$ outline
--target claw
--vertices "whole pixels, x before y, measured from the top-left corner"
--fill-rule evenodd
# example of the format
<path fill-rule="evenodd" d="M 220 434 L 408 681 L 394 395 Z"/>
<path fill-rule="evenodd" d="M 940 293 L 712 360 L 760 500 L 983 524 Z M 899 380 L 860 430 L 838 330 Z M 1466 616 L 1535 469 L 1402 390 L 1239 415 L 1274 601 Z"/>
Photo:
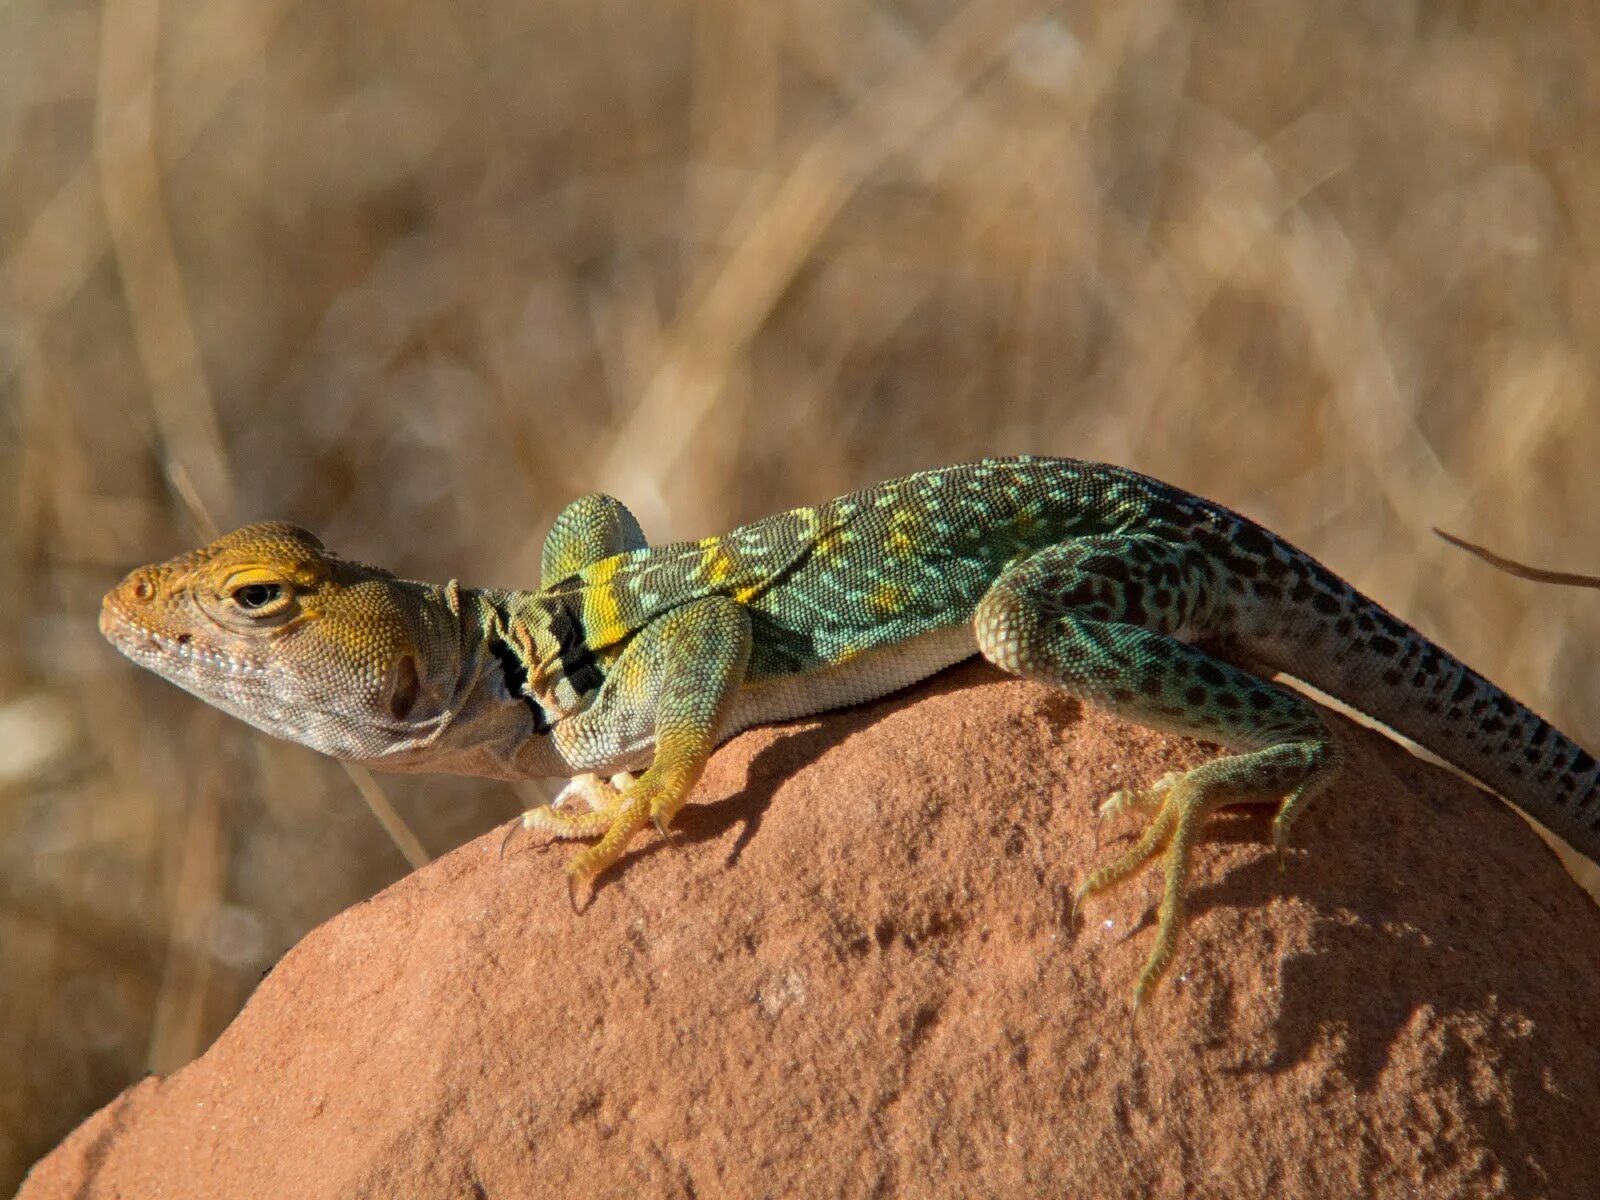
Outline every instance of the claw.
<path fill-rule="evenodd" d="M 1281 812 L 1274 820 L 1272 824 L 1272 837 L 1280 875 L 1286 874 L 1287 854 L 1289 847 L 1289 822 L 1284 820 Z"/>
<path fill-rule="evenodd" d="M 499 860 L 503 861 L 507 846 L 518 831 L 526 827 L 525 821 L 521 818 L 511 823 L 500 843 L 498 855 Z"/>
<path fill-rule="evenodd" d="M 1152 970 L 1153 964 L 1147 962 L 1137 978 L 1132 994 L 1132 1011 L 1135 1019 L 1144 1002 L 1153 991 L 1164 972 L 1164 967 Z"/>
<path fill-rule="evenodd" d="M 1069 930 L 1077 932 L 1081 903 L 1087 893 L 1087 888 L 1081 884 L 1074 889 L 1071 906 L 1069 912 Z"/>
<path fill-rule="evenodd" d="M 567 871 L 568 879 L 568 892 L 569 904 L 574 914 L 581 914 L 587 906 L 587 899 L 593 896 L 585 897 L 585 904 L 579 905 L 579 892 L 590 880 L 586 873 L 578 865 L 581 860 L 581 855 L 575 858 L 569 866 Z"/>

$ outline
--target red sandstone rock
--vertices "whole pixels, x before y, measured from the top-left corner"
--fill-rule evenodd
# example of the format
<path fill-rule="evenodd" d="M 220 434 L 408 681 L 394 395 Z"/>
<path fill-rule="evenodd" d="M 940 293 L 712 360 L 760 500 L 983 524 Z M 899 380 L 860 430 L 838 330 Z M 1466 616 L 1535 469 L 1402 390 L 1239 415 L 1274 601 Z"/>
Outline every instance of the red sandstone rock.
<path fill-rule="evenodd" d="M 1149 945 L 1154 874 L 1090 903 L 1076 936 L 1067 928 L 1070 888 L 1095 855 L 1094 803 L 1118 786 L 1203 760 L 1208 749 L 1114 722 L 1047 690 L 969 666 L 910 696 L 810 722 L 746 733 L 718 753 L 671 843 L 647 845 L 607 878 L 585 915 L 569 912 L 560 868 L 571 848 L 518 842 L 501 862 L 498 833 L 473 842 L 311 933 L 278 965 L 216 1045 L 185 1070 L 129 1088 L 34 1169 L 23 1198 L 1072 1196 L 1091 1197 L 1595 1196 L 1600 1188 L 1600 916 L 1529 830 L 1503 806 L 1375 736 L 1346 726 L 1353 757 L 1344 780 L 1301 821 L 1286 876 L 1278 875 L 1262 814 L 1225 815 L 1198 856 L 1193 918 L 1175 971 L 1131 1030 L 1126 996 Z"/>

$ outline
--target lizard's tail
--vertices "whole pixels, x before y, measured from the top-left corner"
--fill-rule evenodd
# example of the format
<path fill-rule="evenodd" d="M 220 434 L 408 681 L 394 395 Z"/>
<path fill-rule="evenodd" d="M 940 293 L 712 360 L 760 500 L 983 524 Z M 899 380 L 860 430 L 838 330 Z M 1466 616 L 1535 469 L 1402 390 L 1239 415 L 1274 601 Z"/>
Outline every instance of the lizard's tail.
<path fill-rule="evenodd" d="M 1432 751 L 1498 794 L 1590 859 L 1600 864 L 1600 763 L 1566 734 L 1373 601 L 1358 595 L 1349 610 L 1358 649 L 1310 656 L 1317 666 L 1308 668 L 1304 656 L 1281 664 L 1284 670 L 1351 705 Z"/>

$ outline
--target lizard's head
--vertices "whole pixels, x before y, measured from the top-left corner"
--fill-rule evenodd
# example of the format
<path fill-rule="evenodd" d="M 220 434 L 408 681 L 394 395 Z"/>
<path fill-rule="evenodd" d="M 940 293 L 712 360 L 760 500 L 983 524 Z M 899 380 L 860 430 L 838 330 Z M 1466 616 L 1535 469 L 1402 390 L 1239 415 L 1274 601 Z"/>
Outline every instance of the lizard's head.
<path fill-rule="evenodd" d="M 243 527 L 198 550 L 132 572 L 105 596 L 99 623 L 102 633 L 127 657 L 212 704 L 268 732 L 346 759 L 376 759 L 427 737 L 428 728 L 446 720 L 460 663 L 459 624 L 441 591 L 333 555 L 310 533 L 286 523 L 268 522 Z"/>

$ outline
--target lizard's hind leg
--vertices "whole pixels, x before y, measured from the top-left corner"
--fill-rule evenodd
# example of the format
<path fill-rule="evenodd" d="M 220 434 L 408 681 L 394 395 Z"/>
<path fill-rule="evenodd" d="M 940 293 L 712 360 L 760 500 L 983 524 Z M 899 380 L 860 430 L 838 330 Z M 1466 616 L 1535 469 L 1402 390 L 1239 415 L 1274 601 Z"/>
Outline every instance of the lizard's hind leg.
<path fill-rule="evenodd" d="M 1127 850 L 1089 875 L 1077 889 L 1074 903 L 1128 877 L 1160 854 L 1165 875 L 1155 944 L 1133 990 L 1135 1007 L 1148 996 L 1171 962 L 1182 928 L 1193 846 L 1211 812 L 1229 803 L 1280 803 L 1280 817 L 1291 817 L 1332 778 L 1339 759 L 1320 715 L 1307 701 L 1183 640 L 1205 632 L 1218 582 L 1211 569 L 1180 545 L 1149 535 L 1106 535 L 1080 539 L 1033 554 L 999 576 L 974 615 L 978 646 L 985 657 L 1007 671 L 1051 684 L 1137 723 L 1222 744 L 1236 752 L 1191 770 L 1165 777 L 1147 789 L 1117 793 L 1102 808 L 1102 815 L 1142 810 L 1152 814 L 1141 836 Z"/>

